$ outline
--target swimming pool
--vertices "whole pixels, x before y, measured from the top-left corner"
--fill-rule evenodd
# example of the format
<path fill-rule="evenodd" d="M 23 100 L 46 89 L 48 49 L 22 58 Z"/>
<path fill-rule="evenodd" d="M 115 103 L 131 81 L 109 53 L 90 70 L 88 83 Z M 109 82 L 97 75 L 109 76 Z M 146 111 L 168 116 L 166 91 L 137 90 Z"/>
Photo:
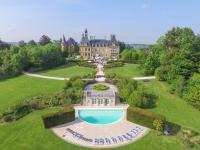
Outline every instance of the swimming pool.
<path fill-rule="evenodd" d="M 110 124 L 118 121 L 122 119 L 124 115 L 124 111 L 122 110 L 110 110 L 104 109 L 101 109 L 97 110 L 79 110 L 78 115 L 80 119 L 89 123 L 96 124 Z"/>

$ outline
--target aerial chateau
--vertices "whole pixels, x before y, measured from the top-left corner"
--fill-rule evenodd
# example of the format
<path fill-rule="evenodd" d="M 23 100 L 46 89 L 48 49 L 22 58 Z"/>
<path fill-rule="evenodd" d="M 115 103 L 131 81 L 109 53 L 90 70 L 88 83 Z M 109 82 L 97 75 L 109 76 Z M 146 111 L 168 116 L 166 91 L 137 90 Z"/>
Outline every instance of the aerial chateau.
<path fill-rule="evenodd" d="M 114 59 L 118 58 L 120 49 L 119 44 L 116 39 L 115 35 L 111 35 L 111 39 L 110 40 L 102 39 L 95 39 L 95 37 L 94 36 L 90 36 L 90 40 L 88 37 L 88 33 L 87 29 L 86 29 L 84 34 L 82 34 L 82 38 L 80 44 L 80 54 L 83 59 L 89 60 L 93 60 L 96 56 L 102 57 L 106 59 Z"/>

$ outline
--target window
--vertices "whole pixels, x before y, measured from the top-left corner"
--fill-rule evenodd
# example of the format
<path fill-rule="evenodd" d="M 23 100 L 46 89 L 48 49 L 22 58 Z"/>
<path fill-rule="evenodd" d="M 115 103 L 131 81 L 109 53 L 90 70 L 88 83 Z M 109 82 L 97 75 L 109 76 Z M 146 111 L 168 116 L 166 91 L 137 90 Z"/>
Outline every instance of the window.
<path fill-rule="evenodd" d="M 96 99 L 94 98 L 92 98 L 92 104 L 96 104 Z"/>
<path fill-rule="evenodd" d="M 104 99 L 100 99 L 100 104 L 103 104 L 104 101 L 102 100 Z"/>
<path fill-rule="evenodd" d="M 105 98 L 105 103 L 106 105 L 109 104 L 109 99 Z"/>
<path fill-rule="evenodd" d="M 98 104 L 101 104 L 100 99 L 98 99 Z"/>

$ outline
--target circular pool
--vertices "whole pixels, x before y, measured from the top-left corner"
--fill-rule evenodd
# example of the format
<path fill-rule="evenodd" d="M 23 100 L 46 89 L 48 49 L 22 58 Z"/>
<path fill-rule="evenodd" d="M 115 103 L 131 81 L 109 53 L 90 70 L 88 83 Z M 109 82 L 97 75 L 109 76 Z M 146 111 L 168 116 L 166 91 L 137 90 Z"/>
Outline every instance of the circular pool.
<path fill-rule="evenodd" d="M 104 109 L 100 109 L 98 110 L 79 110 L 78 113 L 79 118 L 82 120 L 92 124 L 110 124 L 118 121 L 122 119 L 124 115 L 124 110 L 110 110 Z"/>

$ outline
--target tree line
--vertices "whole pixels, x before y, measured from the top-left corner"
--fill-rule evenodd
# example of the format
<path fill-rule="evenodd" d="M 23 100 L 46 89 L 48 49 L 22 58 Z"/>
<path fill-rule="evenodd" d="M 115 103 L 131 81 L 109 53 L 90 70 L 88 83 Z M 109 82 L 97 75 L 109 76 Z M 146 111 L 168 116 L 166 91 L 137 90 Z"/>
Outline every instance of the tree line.
<path fill-rule="evenodd" d="M 190 28 L 182 28 L 176 27 L 167 32 L 164 36 L 159 39 L 155 45 L 150 48 L 145 60 L 142 65 L 145 71 L 145 75 L 153 75 L 155 74 L 157 78 L 161 81 L 167 81 L 170 85 L 170 92 L 178 95 L 183 98 L 189 103 L 193 106 L 200 110 L 200 36 L 195 34 Z"/>
<path fill-rule="evenodd" d="M 64 57 L 60 42 L 58 41 L 51 41 L 51 39 L 47 36 L 43 35 L 40 39 L 38 43 L 32 40 L 27 43 L 23 42 L 25 41 L 20 41 L 18 45 L 18 46 L 11 45 L 6 47 L 1 47 L 0 50 L 0 79 L 3 79 L 15 76 L 20 74 L 23 70 L 27 70 L 33 68 L 37 68 L 44 69 L 49 68 L 63 64 L 65 61 L 65 57 Z"/>
<path fill-rule="evenodd" d="M 158 40 L 156 44 L 149 47 L 146 51 L 131 49 L 125 49 L 120 53 L 120 58 L 126 62 L 133 63 L 141 64 L 140 66 L 144 71 L 144 75 L 156 75 L 158 80 L 167 82 L 170 86 L 170 92 L 176 94 L 185 99 L 189 103 L 196 108 L 200 110 L 200 35 L 196 35 L 190 28 L 184 28 L 174 27 Z"/>

